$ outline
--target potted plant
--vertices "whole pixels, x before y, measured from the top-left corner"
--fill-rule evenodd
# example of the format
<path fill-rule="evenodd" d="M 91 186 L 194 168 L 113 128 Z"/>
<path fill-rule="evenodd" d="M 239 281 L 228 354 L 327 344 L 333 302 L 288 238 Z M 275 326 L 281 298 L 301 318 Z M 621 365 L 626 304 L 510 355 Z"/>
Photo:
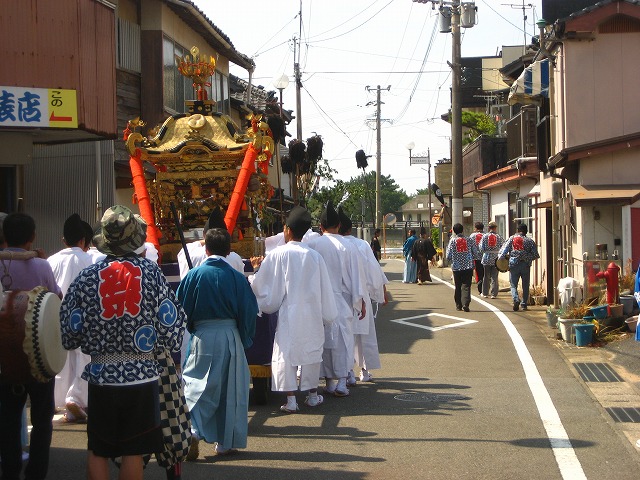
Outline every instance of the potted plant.
<path fill-rule="evenodd" d="M 552 308 L 554 307 L 550 305 L 547 309 L 546 312 L 547 323 L 549 327 L 556 328 L 557 328 L 559 312 L 560 314 L 561 310 L 562 309 L 558 309 Z"/>
<path fill-rule="evenodd" d="M 632 296 L 634 291 L 635 286 L 636 274 L 633 268 L 632 260 L 628 259 L 624 267 L 620 270 L 619 283 L 619 287 L 620 295 L 628 295 Z"/>
<path fill-rule="evenodd" d="M 540 283 L 531 287 L 530 288 L 530 297 L 532 300 L 534 305 L 541 306 L 546 304 L 546 293 L 544 288 Z"/>
<path fill-rule="evenodd" d="M 534 285 L 530 287 L 530 291 L 529 298 L 533 305 L 541 306 L 546 304 L 546 291 L 544 287 L 544 283 L 545 275 L 546 271 L 543 271 L 540 283 Z"/>
<path fill-rule="evenodd" d="M 577 323 L 582 322 L 584 318 L 590 315 L 591 305 L 586 303 L 580 303 L 578 304 L 573 304 L 564 309 L 562 309 L 558 316 L 558 324 L 563 338 L 566 342 L 573 343 L 574 333 L 573 325 Z"/>
<path fill-rule="evenodd" d="M 632 315 L 636 303 L 633 294 L 635 287 L 636 274 L 633 269 L 632 260 L 629 258 L 625 266 L 620 272 L 619 284 L 620 298 L 620 302 L 623 306 L 623 315 Z"/>

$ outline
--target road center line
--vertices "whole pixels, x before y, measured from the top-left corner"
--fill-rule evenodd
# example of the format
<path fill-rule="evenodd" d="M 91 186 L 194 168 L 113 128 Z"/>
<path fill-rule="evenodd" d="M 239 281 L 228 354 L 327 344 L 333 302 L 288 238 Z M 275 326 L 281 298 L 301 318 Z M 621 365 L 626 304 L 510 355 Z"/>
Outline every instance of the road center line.
<path fill-rule="evenodd" d="M 558 465 L 562 478 L 568 480 L 579 480 L 587 478 L 579 461 L 567 433 L 534 361 L 523 339 L 507 315 L 491 304 L 473 295 L 473 299 L 493 312 L 500 320 L 508 334 L 513 344 L 524 371 L 525 377 L 537 407 L 541 419 Z M 433 275 L 433 279 L 453 289 L 455 288 L 453 284 Z"/>

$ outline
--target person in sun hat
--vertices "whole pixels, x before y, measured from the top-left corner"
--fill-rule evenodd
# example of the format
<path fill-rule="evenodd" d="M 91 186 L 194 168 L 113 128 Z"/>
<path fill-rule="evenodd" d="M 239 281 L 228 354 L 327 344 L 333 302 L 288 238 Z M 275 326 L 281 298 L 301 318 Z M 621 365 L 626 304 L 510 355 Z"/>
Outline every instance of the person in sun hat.
<path fill-rule="evenodd" d="M 160 423 L 158 378 L 161 369 L 154 352 L 161 348 L 176 352 L 180 348 L 186 316 L 174 293 L 157 264 L 136 254 L 146 240 L 146 222 L 124 205 L 116 205 L 105 211 L 93 239 L 94 246 L 107 257 L 83 270 L 70 285 L 63 300 L 60 313 L 63 346 L 67 349 L 81 348 L 82 352 L 91 356 L 91 362 L 85 367 L 82 377 L 89 382 L 87 431 L 88 441 L 88 470 L 90 478 L 109 478 L 109 458 L 122 457 L 120 475 L 129 478 L 138 478 L 142 476 L 144 454 L 152 453 L 163 450 L 163 438 Z"/>
<path fill-rule="evenodd" d="M 325 263 L 321 255 L 301 241 L 311 225 L 311 216 L 305 208 L 296 205 L 290 212 L 284 226 L 285 244 L 277 247 L 269 253 L 261 263 L 254 262 L 254 267 L 260 266 L 252 281 L 252 288 L 257 298 L 261 311 L 268 313 L 280 312 L 275 335 L 272 358 L 272 390 L 286 392 L 287 402 L 279 408 L 284 412 L 293 413 L 299 409 L 295 394 L 298 389 L 296 374 L 300 365 L 299 390 L 309 392 L 304 402 L 306 406 L 315 407 L 323 403 L 323 396 L 317 394 L 324 342 L 324 325 L 333 323 L 337 315 L 337 311 L 330 279 Z"/>

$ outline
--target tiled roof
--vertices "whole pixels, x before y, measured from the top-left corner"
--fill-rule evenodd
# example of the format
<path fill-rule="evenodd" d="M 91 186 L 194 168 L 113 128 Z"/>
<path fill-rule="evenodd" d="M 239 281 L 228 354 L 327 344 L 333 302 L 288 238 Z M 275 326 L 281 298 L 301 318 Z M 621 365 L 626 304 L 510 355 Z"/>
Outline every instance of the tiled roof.
<path fill-rule="evenodd" d="M 560 22 L 575 18 L 589 13 L 610 4 L 617 3 L 626 3 L 634 5 L 640 5 L 640 0 L 602 0 L 590 6 L 584 8 L 578 11 L 571 13 L 569 16 L 559 20 Z"/>

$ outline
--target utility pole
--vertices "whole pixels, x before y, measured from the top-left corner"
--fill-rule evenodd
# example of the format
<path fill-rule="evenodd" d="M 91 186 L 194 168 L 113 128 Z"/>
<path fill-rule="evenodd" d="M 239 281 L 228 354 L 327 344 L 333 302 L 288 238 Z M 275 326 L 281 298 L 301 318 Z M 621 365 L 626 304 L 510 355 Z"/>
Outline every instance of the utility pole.
<path fill-rule="evenodd" d="M 440 33 L 452 32 L 452 61 L 448 64 L 452 70 L 451 136 L 452 183 L 452 224 L 462 223 L 463 195 L 462 135 L 461 77 L 462 73 L 461 62 L 461 41 L 460 28 L 469 28 L 475 25 L 475 13 L 477 9 L 472 1 L 461 3 L 461 0 L 412 0 L 417 3 L 432 3 L 433 10 L 438 4 L 440 15 Z M 450 17 L 450 25 L 445 24 Z"/>
<path fill-rule="evenodd" d="M 302 126 L 301 103 L 301 83 L 300 60 L 300 43 L 302 24 L 302 0 L 299 1 L 299 36 L 293 38 L 294 46 L 294 73 L 296 88 L 296 105 L 297 135 L 297 139 L 302 142 Z M 299 205 L 299 190 L 298 185 L 299 171 L 299 167 L 296 163 L 295 171 L 293 173 L 294 177 L 293 188 L 293 195 L 294 205 Z"/>
<path fill-rule="evenodd" d="M 381 88 L 379 84 L 376 88 L 377 93 L 376 108 L 376 140 L 377 144 L 376 163 L 376 203 L 375 228 L 380 228 L 382 216 L 381 209 L 381 183 L 380 179 L 381 173 L 381 98 Z M 374 90 L 367 85 L 366 90 L 369 91 Z M 385 90 L 390 91 L 390 85 Z"/>
<path fill-rule="evenodd" d="M 459 0 L 454 0 L 452 7 L 452 62 L 450 66 L 453 72 L 452 79 L 452 97 L 451 118 L 452 140 L 452 225 L 458 223 L 462 224 L 463 192 L 462 139 L 462 131 L 461 80 L 461 46 L 460 23 L 460 4 Z"/>

